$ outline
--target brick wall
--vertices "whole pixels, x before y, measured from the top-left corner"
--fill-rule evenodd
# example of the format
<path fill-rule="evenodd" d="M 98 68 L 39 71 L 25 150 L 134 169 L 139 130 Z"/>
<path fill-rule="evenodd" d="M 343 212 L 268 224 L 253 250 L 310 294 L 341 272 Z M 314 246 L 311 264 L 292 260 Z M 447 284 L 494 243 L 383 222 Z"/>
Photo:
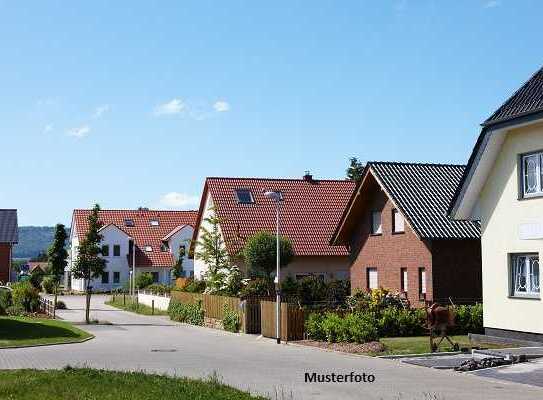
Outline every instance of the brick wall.
<path fill-rule="evenodd" d="M 441 240 L 432 242 L 433 272 L 433 276 L 434 298 L 441 301 L 447 301 L 449 296 L 456 302 L 461 303 L 472 302 L 482 299 L 481 245 L 480 240 Z"/>
<path fill-rule="evenodd" d="M 10 256 L 10 250 L 11 246 L 10 244 L 0 243 L 0 281 L 6 283 L 9 279 Z"/>
<path fill-rule="evenodd" d="M 405 222 L 405 233 L 392 233 L 392 214 L 394 206 L 375 181 L 369 183 L 368 188 L 365 192 L 366 197 L 363 207 L 366 212 L 362 214 L 351 243 L 351 267 L 350 271 L 352 288 L 365 290 L 367 286 L 367 267 L 377 268 L 378 274 L 378 286 L 400 292 L 401 286 L 401 268 L 407 268 L 408 280 L 407 294 L 412 306 L 424 305 L 419 300 L 419 268 L 424 267 L 426 272 L 426 286 L 427 298 L 432 298 L 432 257 L 429 243 L 421 241 Z M 370 235 L 371 221 L 370 210 L 381 211 L 382 234 L 377 236 Z"/>

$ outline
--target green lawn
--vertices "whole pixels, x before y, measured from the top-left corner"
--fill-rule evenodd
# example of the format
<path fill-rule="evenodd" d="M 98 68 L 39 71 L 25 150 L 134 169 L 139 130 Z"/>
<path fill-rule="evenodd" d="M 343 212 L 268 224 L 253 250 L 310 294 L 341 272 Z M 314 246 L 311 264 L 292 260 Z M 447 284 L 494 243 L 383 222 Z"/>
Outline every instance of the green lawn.
<path fill-rule="evenodd" d="M 423 336 L 421 337 L 407 337 L 385 338 L 381 338 L 380 341 L 384 344 L 386 348 L 384 352 L 376 354 L 374 355 L 390 355 L 413 354 L 429 353 L 430 351 L 429 336 Z M 471 345 L 467 335 L 459 335 L 457 336 L 451 336 L 453 341 L 459 343 L 460 348 L 465 347 L 471 349 Z M 440 346 L 439 351 L 452 351 L 451 347 L 445 339 Z M 491 348 L 498 348 L 501 346 L 489 344 L 486 344 L 482 347 Z"/>
<path fill-rule="evenodd" d="M 66 322 L 57 320 L 47 319 L 39 319 L 23 317 L 6 317 L 2 316 L 0 319 L 0 348 L 22 346 L 75 342 L 78 342 L 93 336 L 88 333 L 81 330 Z"/>
<path fill-rule="evenodd" d="M 113 297 L 108 301 L 105 304 L 127 311 L 133 312 L 144 315 L 163 315 L 167 315 L 167 311 L 162 311 L 155 308 L 154 313 L 152 312 L 152 308 L 148 306 L 142 304 L 138 304 L 134 301 L 128 296 L 125 297 L 124 300 L 122 295 L 118 296 L 115 296 L 115 299 L 113 301 Z"/>
<path fill-rule="evenodd" d="M 51 370 L 47 371 L 27 370 L 0 371 L 0 391 L 2 398 L 22 400 L 110 400 L 163 400 L 167 399 L 184 400 L 236 400 L 263 399 L 224 385 L 216 378 L 203 381 L 184 378 L 170 378 L 163 376 L 140 373 L 115 372 L 87 369 L 68 369 L 62 370 Z"/>

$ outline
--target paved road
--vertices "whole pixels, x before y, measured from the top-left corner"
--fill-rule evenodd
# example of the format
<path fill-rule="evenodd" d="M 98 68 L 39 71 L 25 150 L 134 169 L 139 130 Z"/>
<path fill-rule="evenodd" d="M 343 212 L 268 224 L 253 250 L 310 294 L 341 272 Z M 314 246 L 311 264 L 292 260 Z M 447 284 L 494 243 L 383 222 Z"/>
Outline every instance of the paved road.
<path fill-rule="evenodd" d="M 403 364 L 396 361 L 345 355 L 292 345 L 277 345 L 271 340 L 249 335 L 236 335 L 205 328 L 173 323 L 162 317 L 145 317 L 117 310 L 103 304 L 104 297 L 94 296 L 92 304 L 92 316 L 102 321 L 109 321 L 114 325 L 96 325 L 83 328 L 96 335 L 96 338 L 85 343 L 56 346 L 0 350 L 0 368 L 58 368 L 68 365 L 123 370 L 139 370 L 201 378 L 217 372 L 225 383 L 243 389 L 270 395 L 275 399 L 305 399 L 422 400 L 430 399 L 428 393 L 437 394 L 439 400 L 456 400 L 503 399 L 527 400 L 543 398 L 543 392 L 540 388 L 473 376 Z M 350 373 L 350 372 L 374 374 L 375 383 L 304 383 L 304 373 Z M 84 297 L 63 298 L 70 309 L 59 313 L 61 317 L 71 321 L 82 321 Z M 276 392 L 286 394 L 275 397 Z"/>

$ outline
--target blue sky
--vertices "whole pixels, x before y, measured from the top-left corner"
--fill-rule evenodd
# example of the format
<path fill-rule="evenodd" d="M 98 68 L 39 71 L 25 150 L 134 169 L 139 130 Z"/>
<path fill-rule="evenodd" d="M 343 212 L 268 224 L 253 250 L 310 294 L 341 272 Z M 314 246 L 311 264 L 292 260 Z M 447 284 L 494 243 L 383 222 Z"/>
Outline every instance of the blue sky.
<path fill-rule="evenodd" d="M 536 1 L 284 1 L 264 2 L 238 1 L 163 1 L 152 4 L 148 1 L 36 2 L 0 1 L 0 86 L 3 100 L 0 109 L 1 169 L 0 208 L 18 208 L 20 225 L 45 225 L 70 222 L 71 210 L 99 202 L 103 208 L 134 208 L 138 206 L 185 209 L 196 208 L 205 176 L 301 177 L 308 169 L 318 178 L 343 178 L 349 155 L 364 160 L 385 160 L 466 163 L 483 120 L 541 65 L 542 5 Z"/>

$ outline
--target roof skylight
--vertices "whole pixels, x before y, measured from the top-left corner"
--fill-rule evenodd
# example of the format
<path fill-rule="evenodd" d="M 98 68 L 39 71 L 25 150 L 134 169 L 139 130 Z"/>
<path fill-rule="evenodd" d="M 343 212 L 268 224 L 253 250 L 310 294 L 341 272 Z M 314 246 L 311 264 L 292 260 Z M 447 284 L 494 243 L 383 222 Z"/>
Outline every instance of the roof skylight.
<path fill-rule="evenodd" d="M 154 219 L 150 220 L 150 226 L 159 226 L 159 222 L 158 219 Z"/>
<path fill-rule="evenodd" d="M 132 227 L 135 226 L 134 221 L 135 220 L 131 219 L 128 218 L 124 220 L 124 225 L 128 227 Z"/>
<path fill-rule="evenodd" d="M 239 204 L 250 204 L 254 203 L 254 198 L 251 191 L 248 189 L 236 189 L 235 191 L 237 199 Z"/>

